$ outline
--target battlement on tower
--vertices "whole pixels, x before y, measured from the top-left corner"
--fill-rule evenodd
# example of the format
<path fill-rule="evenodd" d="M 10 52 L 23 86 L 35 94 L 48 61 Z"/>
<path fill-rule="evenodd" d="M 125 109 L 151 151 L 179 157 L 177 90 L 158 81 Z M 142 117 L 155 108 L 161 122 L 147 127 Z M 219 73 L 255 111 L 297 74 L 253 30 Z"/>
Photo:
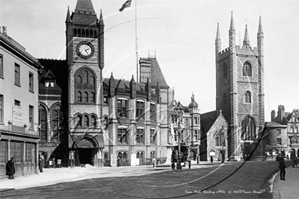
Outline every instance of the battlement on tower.
<path fill-rule="evenodd" d="M 219 55 L 219 60 L 223 59 L 224 58 L 229 56 L 230 55 L 230 51 L 229 47 L 219 52 L 218 57 Z"/>
<path fill-rule="evenodd" d="M 257 47 L 251 47 L 243 45 L 244 46 L 236 46 L 236 54 L 241 55 L 247 55 L 258 56 L 258 51 Z"/>

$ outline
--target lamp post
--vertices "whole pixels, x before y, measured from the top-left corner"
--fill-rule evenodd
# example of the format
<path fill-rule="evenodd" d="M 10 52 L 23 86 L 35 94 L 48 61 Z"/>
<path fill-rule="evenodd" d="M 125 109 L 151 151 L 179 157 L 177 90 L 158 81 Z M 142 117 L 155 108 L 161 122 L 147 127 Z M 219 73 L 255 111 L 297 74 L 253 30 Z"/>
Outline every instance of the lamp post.
<path fill-rule="evenodd" d="M 181 164 L 181 157 L 180 159 L 181 153 L 181 149 L 180 151 L 181 143 L 181 138 L 180 140 L 181 134 L 180 124 L 181 122 L 184 109 L 180 102 L 179 101 L 177 105 L 174 109 L 175 113 L 176 113 L 176 117 L 178 126 L 178 154 L 177 165 L 177 169 L 182 169 Z"/>

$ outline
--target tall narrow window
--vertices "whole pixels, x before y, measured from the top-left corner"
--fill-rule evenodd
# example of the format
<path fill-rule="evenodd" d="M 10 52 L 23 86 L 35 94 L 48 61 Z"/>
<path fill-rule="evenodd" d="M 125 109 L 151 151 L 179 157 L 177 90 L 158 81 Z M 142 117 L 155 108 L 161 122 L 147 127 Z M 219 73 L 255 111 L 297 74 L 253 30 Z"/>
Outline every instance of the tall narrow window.
<path fill-rule="evenodd" d="M 127 118 L 128 114 L 127 108 L 128 104 L 127 100 L 125 99 L 118 99 L 117 102 L 117 112 L 119 117 L 123 117 Z"/>
<path fill-rule="evenodd" d="M 144 111 L 145 107 L 144 102 L 140 101 L 137 101 L 136 104 L 136 115 L 137 119 L 144 119 L 145 113 L 144 115 Z"/>
<path fill-rule="evenodd" d="M 245 94 L 245 103 L 251 103 L 251 92 L 250 91 L 246 91 Z"/>
<path fill-rule="evenodd" d="M 52 136 L 57 140 L 59 140 L 59 134 L 60 118 L 60 106 L 58 105 L 56 105 L 53 109 L 51 113 L 51 125 L 52 131 L 54 135 Z"/>
<path fill-rule="evenodd" d="M 29 72 L 29 91 L 34 92 L 34 82 L 33 73 Z"/>
<path fill-rule="evenodd" d="M 29 105 L 29 127 L 32 131 L 34 128 L 34 107 Z"/>
<path fill-rule="evenodd" d="M 15 85 L 21 86 L 20 85 L 20 65 L 19 65 L 15 63 Z"/>
<path fill-rule="evenodd" d="M 41 141 L 46 141 L 47 139 L 47 113 L 45 108 L 41 106 L 39 108 L 39 122 L 40 130 L 39 128 L 40 133 L 40 137 Z"/>
<path fill-rule="evenodd" d="M 243 119 L 242 124 L 242 134 L 241 136 L 242 140 L 254 140 L 256 137 L 256 127 L 255 122 L 251 117 L 247 116 L 247 117 Z"/>
<path fill-rule="evenodd" d="M 96 127 L 97 121 L 96 117 L 97 116 L 93 115 L 91 117 L 91 125 L 92 127 Z"/>
<path fill-rule="evenodd" d="M 155 121 L 156 121 L 156 107 L 154 103 L 151 103 L 150 106 L 150 120 Z"/>
<path fill-rule="evenodd" d="M 150 132 L 150 140 L 152 144 L 155 144 L 156 142 L 156 135 L 157 131 L 155 129 L 151 129 Z"/>
<path fill-rule="evenodd" d="M 83 119 L 83 123 L 84 127 L 88 127 L 89 125 L 89 119 L 87 115 L 84 115 Z"/>
<path fill-rule="evenodd" d="M 243 76 L 247 76 L 251 77 L 252 75 L 252 68 L 250 63 L 249 62 L 245 62 L 243 66 Z"/>
<path fill-rule="evenodd" d="M 119 128 L 118 131 L 118 138 L 117 138 L 119 143 L 127 143 L 127 133 L 125 128 Z"/>
<path fill-rule="evenodd" d="M 4 115 L 3 117 L 4 109 L 4 103 L 3 105 L 4 102 L 3 97 L 4 99 L 3 95 L 0 95 L 0 123 L 3 123 L 3 119 Z"/>
<path fill-rule="evenodd" d="M 144 137 L 145 139 L 144 133 L 144 129 L 137 129 L 136 140 L 136 142 L 140 144 L 144 144 Z"/>
<path fill-rule="evenodd" d="M 3 77 L 3 56 L 4 55 L 0 54 L 0 77 Z"/>
<path fill-rule="evenodd" d="M 85 90 L 84 95 L 84 102 L 88 102 L 88 94 Z"/>

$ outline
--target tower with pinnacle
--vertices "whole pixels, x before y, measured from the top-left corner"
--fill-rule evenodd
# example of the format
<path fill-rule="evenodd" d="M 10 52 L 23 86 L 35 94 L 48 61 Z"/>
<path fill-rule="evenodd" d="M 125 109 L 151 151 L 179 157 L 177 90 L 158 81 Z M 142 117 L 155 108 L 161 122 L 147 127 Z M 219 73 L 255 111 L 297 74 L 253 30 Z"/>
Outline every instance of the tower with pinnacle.
<path fill-rule="evenodd" d="M 76 163 L 89 163 L 96 160 L 97 153 L 101 155 L 99 149 L 103 148 L 103 139 L 101 131 L 102 101 L 102 71 L 104 67 L 104 24 L 101 11 L 98 19 L 91 0 L 78 0 L 74 12 L 67 11 L 66 24 L 66 58 L 68 66 L 68 110 L 69 150 L 75 150 L 75 157 Z"/>
<path fill-rule="evenodd" d="M 251 47 L 249 37 L 247 25 L 246 24 L 243 45 L 241 46 L 236 45 L 236 35 L 235 31 L 233 13 L 231 13 L 231 17 L 229 33 L 229 47 L 221 51 L 221 39 L 220 35 L 219 24 L 217 26 L 217 32 L 215 42 L 216 66 L 216 110 L 221 110 L 229 125 L 228 136 L 228 147 L 227 149 L 228 157 L 232 159 L 238 159 L 248 157 L 254 145 L 258 140 L 260 131 L 264 124 L 264 90 L 263 83 L 264 71 L 263 34 L 261 19 L 259 17 L 259 24 L 257 36 L 257 47 Z"/>

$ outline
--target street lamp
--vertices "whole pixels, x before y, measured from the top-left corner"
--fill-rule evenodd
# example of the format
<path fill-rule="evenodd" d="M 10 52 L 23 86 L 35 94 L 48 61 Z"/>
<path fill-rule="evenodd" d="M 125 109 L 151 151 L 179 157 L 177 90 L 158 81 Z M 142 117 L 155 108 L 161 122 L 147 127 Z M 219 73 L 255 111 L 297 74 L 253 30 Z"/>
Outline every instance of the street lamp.
<path fill-rule="evenodd" d="M 180 155 L 181 157 L 181 149 L 180 151 L 181 139 L 180 141 L 181 133 L 180 124 L 181 122 L 184 109 L 180 102 L 178 102 L 176 107 L 174 108 L 175 114 L 176 112 L 176 116 L 178 127 L 178 154 L 177 165 L 177 169 L 182 169 L 181 164 L 181 160 Z"/>

